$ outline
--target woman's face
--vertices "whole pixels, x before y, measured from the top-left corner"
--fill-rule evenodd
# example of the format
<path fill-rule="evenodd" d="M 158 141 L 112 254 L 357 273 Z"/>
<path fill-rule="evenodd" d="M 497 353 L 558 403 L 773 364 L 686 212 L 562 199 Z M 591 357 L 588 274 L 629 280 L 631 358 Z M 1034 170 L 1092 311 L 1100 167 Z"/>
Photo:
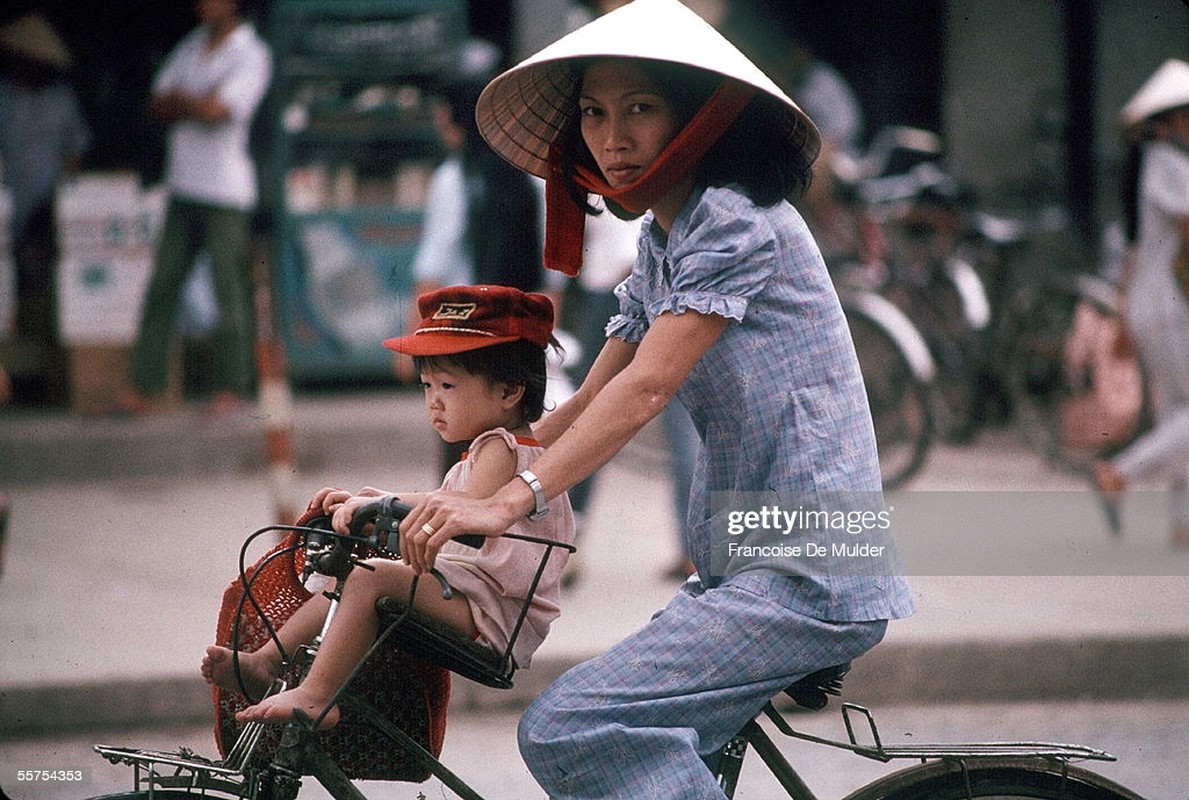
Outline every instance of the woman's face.
<path fill-rule="evenodd" d="M 593 62 L 585 71 L 579 95 L 580 129 L 584 141 L 608 184 L 616 189 L 636 181 L 678 132 L 678 121 L 674 108 L 655 81 L 647 75 L 638 62 L 630 59 L 604 59 Z"/>

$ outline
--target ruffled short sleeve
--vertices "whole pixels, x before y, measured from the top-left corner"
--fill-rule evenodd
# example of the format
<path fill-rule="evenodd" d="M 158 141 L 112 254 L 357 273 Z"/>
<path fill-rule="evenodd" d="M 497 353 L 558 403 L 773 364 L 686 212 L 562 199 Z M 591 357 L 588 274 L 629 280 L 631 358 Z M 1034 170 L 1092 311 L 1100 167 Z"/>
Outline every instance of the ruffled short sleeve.
<path fill-rule="evenodd" d="M 688 217 L 680 217 L 669 240 L 668 254 L 670 292 L 654 300 L 648 310 L 648 318 L 653 319 L 665 312 L 678 313 L 690 310 L 703 314 L 715 314 L 742 322 L 749 303 L 763 288 L 776 270 L 775 247 L 776 237 L 766 215 L 743 194 L 726 188 L 712 188 L 706 190 Z"/>
<path fill-rule="evenodd" d="M 607 334 L 638 343 L 653 320 L 663 313 L 682 313 L 690 310 L 702 314 L 712 314 L 742 322 L 752 299 L 758 295 L 777 269 L 775 235 L 765 210 L 757 208 L 745 195 L 729 188 L 710 188 L 696 196 L 677 219 L 668 237 L 655 229 L 650 215 L 645 221 L 641 238 L 642 254 L 632 275 L 616 290 L 622 312 L 608 324 Z"/>
<path fill-rule="evenodd" d="M 610 319 L 604 332 L 608 338 L 613 337 L 629 342 L 640 342 L 649 326 L 642 293 L 642 284 L 638 267 L 613 291 L 620 304 L 620 313 Z"/>

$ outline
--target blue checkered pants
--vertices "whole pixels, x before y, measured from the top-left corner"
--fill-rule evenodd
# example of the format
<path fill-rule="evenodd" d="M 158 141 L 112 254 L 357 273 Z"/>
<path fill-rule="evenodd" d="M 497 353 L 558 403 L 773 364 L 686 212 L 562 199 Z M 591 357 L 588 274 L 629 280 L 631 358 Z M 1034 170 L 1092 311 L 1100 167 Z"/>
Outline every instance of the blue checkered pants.
<path fill-rule="evenodd" d="M 520 751 L 531 772 L 552 799 L 634 798 L 698 800 L 725 797 L 702 759 L 714 753 L 770 700 L 793 681 L 818 669 L 853 660 L 881 641 L 887 621 L 828 623 L 789 609 L 798 582 L 793 578 L 751 575 L 736 577 L 706 592 L 693 580 L 648 624 L 603 655 L 567 671 L 526 710 L 519 727 Z"/>

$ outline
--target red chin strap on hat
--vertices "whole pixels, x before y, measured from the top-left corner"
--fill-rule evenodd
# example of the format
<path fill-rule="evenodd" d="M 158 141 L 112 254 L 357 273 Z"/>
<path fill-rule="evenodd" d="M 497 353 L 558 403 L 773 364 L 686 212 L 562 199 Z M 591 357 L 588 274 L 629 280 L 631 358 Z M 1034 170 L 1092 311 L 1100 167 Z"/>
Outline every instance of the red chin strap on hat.
<path fill-rule="evenodd" d="M 572 159 L 556 141 L 549 149 L 549 177 L 546 183 L 546 226 L 544 252 L 545 267 L 573 276 L 577 275 L 581 267 L 586 212 L 568 192 L 565 177 L 568 171 L 572 171 L 574 181 L 581 187 L 611 200 L 633 213 L 642 213 L 663 196 L 692 169 L 705 153 L 723 134 L 757 93 L 757 89 L 743 82 L 728 78 L 719 85 L 691 120 L 662 151 L 641 177 L 628 186 L 614 189 L 596 172 L 572 163 Z"/>

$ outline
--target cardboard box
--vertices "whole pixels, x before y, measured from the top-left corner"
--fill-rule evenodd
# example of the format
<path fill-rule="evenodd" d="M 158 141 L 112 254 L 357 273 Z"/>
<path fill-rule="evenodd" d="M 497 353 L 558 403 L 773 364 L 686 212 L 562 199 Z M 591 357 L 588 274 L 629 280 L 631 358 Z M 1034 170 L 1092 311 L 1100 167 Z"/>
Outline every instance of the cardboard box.
<path fill-rule="evenodd" d="M 83 177 L 62 187 L 56 197 L 61 247 L 58 292 L 60 335 L 65 344 L 89 347 L 132 344 L 136 337 L 142 300 L 152 269 L 153 253 L 164 211 L 164 194 L 159 191 L 141 191 L 133 176 L 97 174 Z"/>

